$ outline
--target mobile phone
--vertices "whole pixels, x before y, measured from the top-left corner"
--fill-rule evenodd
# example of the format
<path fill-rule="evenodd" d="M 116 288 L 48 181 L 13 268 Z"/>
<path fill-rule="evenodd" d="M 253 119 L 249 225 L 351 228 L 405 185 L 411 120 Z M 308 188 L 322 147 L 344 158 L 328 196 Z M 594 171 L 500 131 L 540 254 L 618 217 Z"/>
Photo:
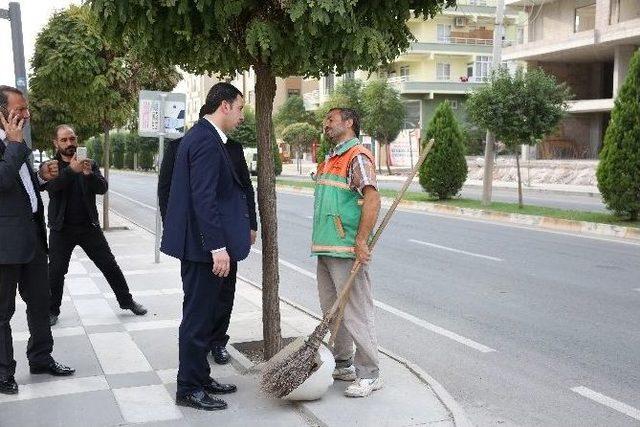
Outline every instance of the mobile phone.
<path fill-rule="evenodd" d="M 87 159 L 87 148 L 85 147 L 77 147 L 76 152 L 76 157 L 78 161 L 82 161 Z"/>

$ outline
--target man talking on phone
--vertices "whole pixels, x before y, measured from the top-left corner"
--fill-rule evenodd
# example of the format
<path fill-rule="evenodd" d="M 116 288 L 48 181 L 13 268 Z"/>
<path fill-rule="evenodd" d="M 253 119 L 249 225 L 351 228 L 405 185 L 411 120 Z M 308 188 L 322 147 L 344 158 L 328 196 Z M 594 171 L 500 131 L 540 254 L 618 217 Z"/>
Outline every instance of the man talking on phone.
<path fill-rule="evenodd" d="M 47 246 L 43 204 L 38 189 L 43 182 L 51 179 L 54 172 L 45 165 L 37 178 L 29 162 L 30 149 L 24 141 L 23 127 L 30 117 L 27 101 L 21 91 L 13 87 L 0 85 L 0 394 L 18 394 L 18 387 L 14 375 L 16 370 L 10 321 L 15 311 L 16 293 L 17 289 L 26 304 L 27 321 L 29 332 L 29 338 L 26 351 L 31 374 L 49 374 L 55 376 L 66 376 L 74 374 L 74 370 L 55 361 L 52 356 L 53 340 L 48 319 L 49 291 L 47 284 Z"/>
<path fill-rule="evenodd" d="M 43 185 L 49 194 L 48 219 L 50 229 L 49 242 L 50 246 L 49 263 L 49 283 L 51 291 L 51 298 L 49 319 L 52 326 L 57 323 L 61 305 L 65 276 L 67 272 L 72 252 L 76 246 L 80 246 L 100 270 L 112 289 L 121 308 L 132 311 L 135 315 L 143 315 L 148 312 L 142 305 L 134 301 L 125 278 L 112 253 L 105 237 L 100 227 L 96 205 L 96 195 L 106 194 L 108 183 L 101 173 L 96 163 L 89 159 L 83 154 L 80 159 L 77 153 L 77 136 L 72 126 L 63 124 L 56 127 L 53 141 L 56 151 L 59 172 L 57 177 Z"/>

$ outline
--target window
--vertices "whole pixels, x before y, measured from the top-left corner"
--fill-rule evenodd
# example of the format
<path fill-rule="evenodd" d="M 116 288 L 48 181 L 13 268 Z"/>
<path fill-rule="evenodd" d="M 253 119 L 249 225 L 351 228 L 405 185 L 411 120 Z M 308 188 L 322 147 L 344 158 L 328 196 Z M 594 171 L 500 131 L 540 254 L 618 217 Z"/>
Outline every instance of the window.
<path fill-rule="evenodd" d="M 439 43 L 450 43 L 451 34 L 452 26 L 451 24 L 437 24 L 437 39 Z"/>
<path fill-rule="evenodd" d="M 354 80 L 355 78 L 355 74 L 353 71 L 349 71 L 344 74 L 343 80 L 348 81 Z"/>
<path fill-rule="evenodd" d="M 450 69 L 451 67 L 449 63 L 437 63 L 437 80 L 450 80 Z"/>
<path fill-rule="evenodd" d="M 491 56 L 477 56 L 474 65 L 474 80 L 479 82 L 487 80 L 489 76 L 491 68 Z"/>
<path fill-rule="evenodd" d="M 453 110 L 457 110 L 458 108 L 458 100 L 448 100 L 448 101 L 450 105 Z"/>
<path fill-rule="evenodd" d="M 595 23 L 596 7 L 595 3 L 587 6 L 581 7 L 575 9 L 575 19 L 574 32 L 578 32 L 595 29 Z"/>
<path fill-rule="evenodd" d="M 400 77 L 401 81 L 405 81 L 409 80 L 410 70 L 409 66 L 401 66 L 400 69 Z"/>
<path fill-rule="evenodd" d="M 300 90 L 298 89 L 291 89 L 291 88 L 287 90 L 287 96 L 289 97 L 295 95 L 299 96 L 300 94 Z"/>

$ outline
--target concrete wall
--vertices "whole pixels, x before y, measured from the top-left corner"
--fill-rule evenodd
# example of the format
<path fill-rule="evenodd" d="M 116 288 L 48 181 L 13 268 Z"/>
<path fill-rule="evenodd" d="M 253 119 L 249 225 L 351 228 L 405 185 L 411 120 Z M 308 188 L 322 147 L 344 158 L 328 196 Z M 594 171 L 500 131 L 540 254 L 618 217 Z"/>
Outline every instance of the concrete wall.
<path fill-rule="evenodd" d="M 574 33 L 574 27 L 576 0 L 560 0 L 553 2 L 544 4 L 533 8 L 529 15 L 528 34 L 528 41 L 531 42 L 543 40 L 556 41 L 564 39 Z"/>
<path fill-rule="evenodd" d="M 611 85 L 606 83 L 610 81 L 611 66 L 603 63 L 588 63 L 586 64 L 546 62 L 542 62 L 537 64 L 545 71 L 555 76 L 559 81 L 567 83 L 571 89 L 577 100 L 586 99 L 593 99 L 610 98 L 611 89 Z"/>
<path fill-rule="evenodd" d="M 636 0 L 619 0 L 619 22 L 629 21 L 628 20 L 640 18 L 640 1 Z M 615 1 L 617 0 L 610 0 Z"/>

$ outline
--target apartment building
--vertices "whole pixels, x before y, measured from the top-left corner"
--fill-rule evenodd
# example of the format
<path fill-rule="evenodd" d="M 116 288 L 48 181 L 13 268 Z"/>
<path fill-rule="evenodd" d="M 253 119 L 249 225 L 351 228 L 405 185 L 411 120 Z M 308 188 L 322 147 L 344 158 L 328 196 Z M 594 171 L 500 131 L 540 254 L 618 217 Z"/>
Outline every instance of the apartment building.
<path fill-rule="evenodd" d="M 528 15 L 522 28 L 523 44 L 505 48 L 503 56 L 505 60 L 525 61 L 528 67 L 540 67 L 570 87 L 575 96 L 571 102 L 567 118 L 563 120 L 556 132 L 540 144 L 534 154 L 539 158 L 556 158 L 595 159 L 600 151 L 616 95 L 625 78 L 632 55 L 640 47 L 640 0 L 506 0 L 508 6 L 518 8 Z"/>
<path fill-rule="evenodd" d="M 186 123 L 191 124 L 197 120 L 200 107 L 204 104 L 208 92 L 213 85 L 221 80 L 215 77 L 204 75 L 196 75 L 184 73 L 183 78 L 186 84 L 187 109 L 186 118 Z M 274 114 L 290 95 L 300 95 L 305 92 L 311 92 L 317 89 L 319 81 L 306 79 L 295 77 L 281 78 L 276 78 L 276 92 L 274 100 Z M 254 69 L 242 73 L 238 72 L 235 76 L 223 79 L 225 81 L 229 82 L 235 86 L 244 94 L 245 104 L 252 107 L 255 111 L 255 87 L 256 79 Z"/>
<path fill-rule="evenodd" d="M 449 100 L 459 120 L 467 121 L 464 104 L 468 93 L 486 82 L 491 69 L 493 42 L 493 33 L 496 11 L 495 0 L 459 0 L 457 7 L 446 9 L 443 13 L 431 20 L 411 19 L 407 24 L 416 39 L 406 52 L 402 53 L 395 61 L 372 75 L 361 71 L 357 71 L 340 76 L 331 75 L 321 78 L 318 92 L 305 95 L 306 107 L 313 110 L 326 99 L 340 81 L 344 79 L 355 78 L 366 80 L 377 78 L 386 79 L 397 88 L 405 102 L 407 110 L 407 127 L 419 129 L 426 127 L 439 103 Z M 505 45 L 515 42 L 518 36 L 517 28 L 518 10 L 508 9 L 505 14 Z"/>

